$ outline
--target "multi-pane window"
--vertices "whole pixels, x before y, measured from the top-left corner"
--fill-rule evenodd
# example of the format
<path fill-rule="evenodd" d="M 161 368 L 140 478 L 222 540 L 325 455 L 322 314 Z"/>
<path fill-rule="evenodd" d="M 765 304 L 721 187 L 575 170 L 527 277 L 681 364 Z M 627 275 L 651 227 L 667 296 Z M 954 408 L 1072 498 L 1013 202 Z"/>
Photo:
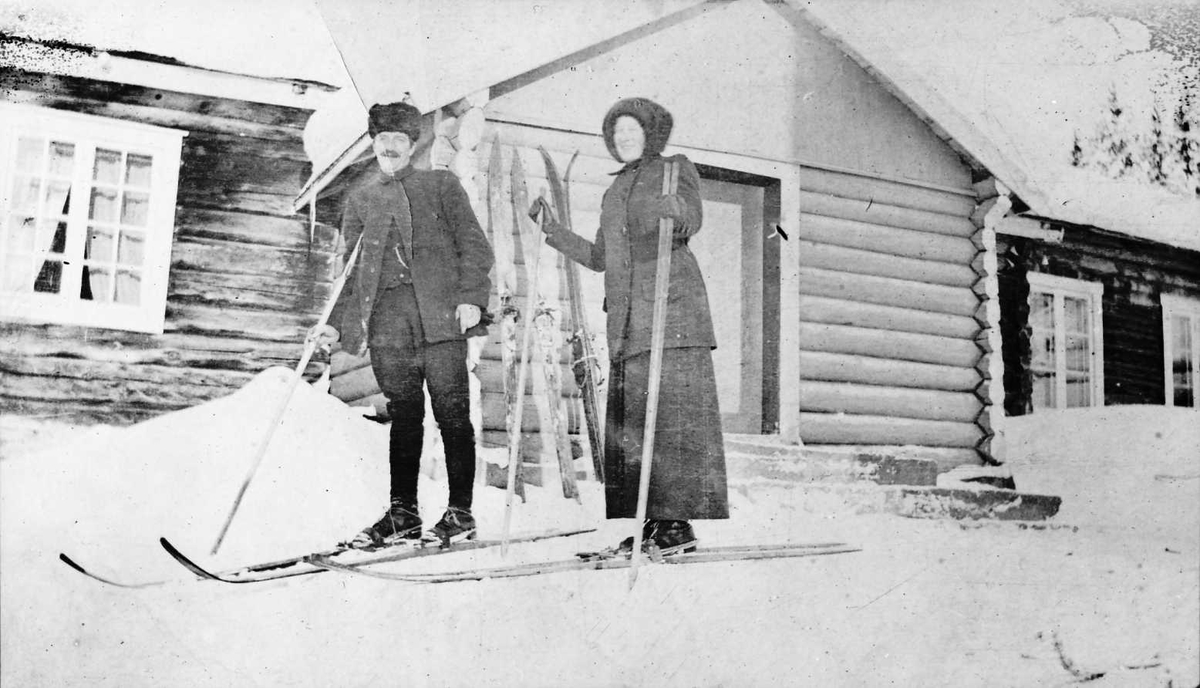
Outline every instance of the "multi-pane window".
<path fill-rule="evenodd" d="M 1033 378 L 1033 410 L 1095 406 L 1103 405 L 1103 346 L 1101 308 L 1103 285 L 1034 273 L 1029 273 L 1030 288 L 1031 370 Z"/>
<path fill-rule="evenodd" d="M 0 114 L 0 317 L 37 322 L 75 324 L 154 332 L 162 331 L 182 132 L 86 115 L 4 104 Z"/>
<path fill-rule="evenodd" d="M 1167 405 L 1200 408 L 1197 402 L 1197 372 L 1200 367 L 1200 299 L 1192 299 L 1174 295 L 1164 294 L 1161 298 L 1163 312 L 1165 381 L 1165 396 Z"/>

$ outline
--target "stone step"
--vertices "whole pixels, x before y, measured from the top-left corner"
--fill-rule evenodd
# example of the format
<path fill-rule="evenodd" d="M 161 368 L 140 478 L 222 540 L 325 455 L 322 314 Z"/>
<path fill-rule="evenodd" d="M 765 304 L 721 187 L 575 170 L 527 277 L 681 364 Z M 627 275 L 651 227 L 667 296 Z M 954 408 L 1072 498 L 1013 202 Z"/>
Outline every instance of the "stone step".
<path fill-rule="evenodd" d="M 811 513 L 832 516 L 836 514 L 893 514 L 909 518 L 962 520 L 1045 521 L 1056 515 L 1061 505 L 1061 497 L 1027 493 L 983 486 L 943 487 L 834 483 L 788 483 L 761 477 L 754 481 L 731 482 L 729 490 L 739 492 L 753 500 L 768 490 L 784 489 L 791 493 L 781 498 L 794 508 Z"/>
<path fill-rule="evenodd" d="M 794 492 L 794 506 L 819 513 L 889 513 L 912 518 L 939 518 L 961 520 L 997 520 L 1042 521 L 1055 516 L 1061 504 L 1060 497 L 1019 492 L 1012 488 L 1011 477 L 1003 467 L 961 466 L 939 476 L 936 459 L 893 455 L 885 451 L 863 451 L 855 448 L 813 447 L 786 444 L 774 436 L 726 434 L 725 443 L 730 488 L 751 497 L 762 489 L 787 489 Z"/>
<path fill-rule="evenodd" d="M 853 449 L 816 448 L 785 444 L 775 436 L 726 434 L 725 441 L 727 466 L 731 479 L 761 477 L 801 483 L 847 483 L 866 482 L 884 485 L 916 485 L 933 486 L 937 484 L 938 462 L 932 459 L 901 457 L 879 452 L 865 452 Z"/>

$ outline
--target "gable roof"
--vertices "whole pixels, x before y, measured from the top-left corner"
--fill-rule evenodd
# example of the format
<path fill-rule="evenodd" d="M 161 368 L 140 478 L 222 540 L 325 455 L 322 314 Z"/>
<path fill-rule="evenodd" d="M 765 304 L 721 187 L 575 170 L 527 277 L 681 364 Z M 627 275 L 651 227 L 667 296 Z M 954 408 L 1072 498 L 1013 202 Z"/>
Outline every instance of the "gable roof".
<path fill-rule="evenodd" d="M 355 87 L 338 94 L 314 114 L 305 132 L 305 149 L 313 163 L 313 174 L 293 204 L 298 211 L 310 202 L 326 182 L 369 153 L 369 140 L 365 139 L 367 106 L 407 100 L 426 113 L 486 90 L 495 96 L 498 84 L 515 89 L 517 80 L 528 79 L 563 68 L 563 61 L 578 61 L 616 42 L 648 34 L 684 20 L 706 4 L 705 0 L 627 0 L 543 2 L 524 0 L 458 0 L 442 3 L 419 0 L 315 0 Z"/>
<path fill-rule="evenodd" d="M 140 0 L 40 0 L 0 5 L 0 29 L 10 37 L 93 48 L 116 55 L 271 79 L 296 79 L 345 87 L 335 100 L 313 116 L 310 129 L 325 131 L 324 141 L 307 147 L 317 173 L 362 154 L 366 104 L 410 98 L 426 112 L 489 87 L 552 72 L 573 56 L 599 53 L 622 36 L 649 34 L 695 15 L 696 8 L 732 0 L 617 0 L 607 3 L 459 0 L 452 4 L 405 0 L 256 0 L 176 0 L 149 13 Z M 816 26 L 963 155 L 1007 184 L 1036 217 L 1099 228 L 1200 251 L 1200 205 L 1196 199 L 1070 167 L 1063 132 L 1093 126 L 1078 103 L 1115 83 L 1150 82 L 1176 65 L 1150 46 L 1141 23 L 1103 16 L 1109 0 L 984 0 L 908 0 L 902 3 L 879 3 L 874 0 L 780 0 L 771 4 Z M 1028 94 L 1064 93 L 1078 102 L 1072 107 L 1040 107 Z"/>
<path fill-rule="evenodd" d="M 546 2 L 542 0 L 456 0 L 452 2 L 430 2 L 426 0 L 315 0 L 343 58 L 358 93 L 366 106 L 408 99 L 424 113 L 542 67 L 571 54 L 603 44 L 614 37 L 633 31 L 651 31 L 684 10 L 704 4 L 704 0 L 623 0 Z"/>

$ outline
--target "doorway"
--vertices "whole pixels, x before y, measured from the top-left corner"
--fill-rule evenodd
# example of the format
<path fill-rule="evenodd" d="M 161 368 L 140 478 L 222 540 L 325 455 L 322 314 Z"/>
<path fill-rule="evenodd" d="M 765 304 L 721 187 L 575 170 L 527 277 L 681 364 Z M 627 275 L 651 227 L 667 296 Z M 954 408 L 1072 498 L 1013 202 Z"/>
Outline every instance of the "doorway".
<path fill-rule="evenodd" d="M 724 432 L 751 434 L 777 434 L 779 426 L 779 236 L 776 231 L 780 205 L 780 180 L 699 164 L 704 215 L 703 229 L 688 242 L 705 277 L 717 344 L 713 359 Z"/>

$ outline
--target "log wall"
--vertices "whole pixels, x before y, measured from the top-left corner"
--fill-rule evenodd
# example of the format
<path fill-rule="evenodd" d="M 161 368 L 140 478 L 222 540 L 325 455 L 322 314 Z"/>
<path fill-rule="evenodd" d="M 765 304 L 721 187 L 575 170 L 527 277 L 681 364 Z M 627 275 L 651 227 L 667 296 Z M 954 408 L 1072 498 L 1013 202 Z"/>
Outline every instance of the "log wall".
<path fill-rule="evenodd" d="M 240 388 L 256 373 L 272 365 L 294 366 L 301 355 L 304 331 L 314 322 L 330 291 L 334 229 L 319 224 L 311 234 L 307 219 L 291 214 L 291 204 L 309 170 L 301 136 L 310 111 L 93 80 L 9 70 L 0 74 L 0 100 L 187 130 L 183 143 L 164 334 L 154 335 L 81 327 L 0 322 L 0 337 L 7 343 L 0 359 L 0 407 L 4 412 L 108 423 L 132 422 L 222 396 Z M 308 368 L 311 375 L 319 374 L 326 364 L 318 360 Z"/>
<path fill-rule="evenodd" d="M 977 461 L 987 450 L 986 422 L 981 421 L 986 404 L 978 394 L 985 377 L 978 367 L 986 354 L 980 340 L 977 256 L 981 253 L 977 228 L 970 218 L 976 204 L 972 194 L 801 166 L 801 221 L 798 229 L 800 272 L 800 435 L 806 445 L 908 445 L 927 448 L 944 466 Z"/>

